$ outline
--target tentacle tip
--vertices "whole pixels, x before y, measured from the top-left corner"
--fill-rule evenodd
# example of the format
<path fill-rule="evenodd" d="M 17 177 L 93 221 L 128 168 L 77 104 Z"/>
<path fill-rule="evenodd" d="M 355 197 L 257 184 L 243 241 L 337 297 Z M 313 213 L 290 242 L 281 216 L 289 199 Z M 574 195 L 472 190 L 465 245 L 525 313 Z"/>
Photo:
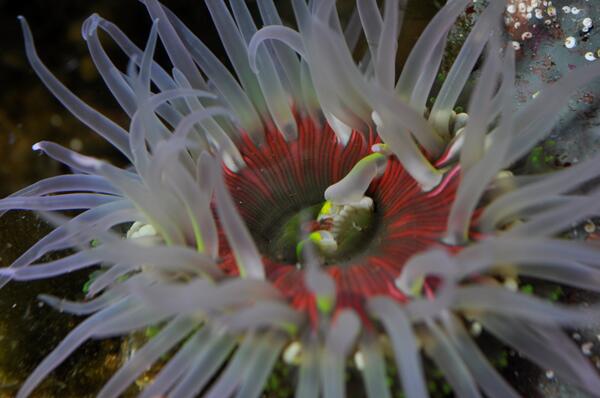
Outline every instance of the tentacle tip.
<path fill-rule="evenodd" d="M 101 18 L 97 13 L 94 13 L 87 18 L 82 25 L 81 32 L 82 36 L 85 41 L 87 41 L 89 37 L 91 37 L 94 32 L 97 28 L 100 22 Z"/>
<path fill-rule="evenodd" d="M 30 31 L 28 23 L 26 19 L 23 15 L 18 15 L 17 18 L 21 26 L 21 28 L 25 37 L 27 38 Z"/>
<path fill-rule="evenodd" d="M 327 187 L 324 193 L 324 197 L 326 201 L 331 202 L 334 204 L 337 204 L 336 201 L 337 198 L 336 191 L 337 193 L 336 184 L 330 185 L 332 186 Z"/>
<path fill-rule="evenodd" d="M 442 243 L 443 243 L 450 246 L 459 246 L 464 245 L 467 240 L 468 240 L 466 236 L 460 234 L 452 233 L 448 232 L 445 236 L 440 239 Z"/>
<path fill-rule="evenodd" d="M 371 146 L 371 151 L 375 153 L 379 153 L 385 156 L 391 156 L 393 153 L 390 148 L 388 144 L 383 143 L 379 143 Z"/>
<path fill-rule="evenodd" d="M 35 55 L 35 49 L 33 46 L 33 36 L 29 27 L 29 25 L 25 17 L 20 14 L 17 18 L 20 23 L 21 28 L 24 39 L 25 45 L 25 49 L 29 59 L 33 52 Z"/>
<path fill-rule="evenodd" d="M 225 151 L 221 151 L 221 157 L 223 161 L 223 162 L 228 169 L 234 172 L 236 172 L 240 170 L 243 166 L 240 164 L 239 159 L 236 159 L 236 157 Z"/>
<path fill-rule="evenodd" d="M 402 273 L 399 277 L 395 279 L 394 284 L 397 289 L 404 294 L 408 296 L 413 296 L 414 290 L 415 289 L 411 288 L 411 284 L 405 274 L 406 273 Z"/>
<path fill-rule="evenodd" d="M 426 181 L 420 182 L 419 184 L 423 192 L 429 192 L 433 190 L 442 182 L 445 173 L 439 172 L 433 174 L 432 178 L 430 178 Z"/>

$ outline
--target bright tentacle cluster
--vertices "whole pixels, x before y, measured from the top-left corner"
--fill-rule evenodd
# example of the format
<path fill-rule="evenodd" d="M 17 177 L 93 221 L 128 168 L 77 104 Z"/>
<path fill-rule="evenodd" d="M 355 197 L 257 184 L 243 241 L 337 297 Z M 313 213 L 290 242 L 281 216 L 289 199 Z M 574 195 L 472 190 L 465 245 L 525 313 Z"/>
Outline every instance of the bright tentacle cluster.
<path fill-rule="evenodd" d="M 502 41 L 501 16 L 506 2 L 492 0 L 473 26 L 431 107 L 427 107 L 450 29 L 470 1 L 448 1 L 421 35 L 396 80 L 396 52 L 405 0 L 386 0 L 382 11 L 375 0 L 360 0 L 344 29 L 333 0 L 292 0 L 298 28 L 284 27 L 272 0 L 258 1 L 262 22 L 258 27 L 244 1 L 205 0 L 231 64 L 232 73 L 175 15 L 154 0 L 144 1 L 154 23 L 145 49 L 138 48 L 113 24 L 94 14 L 84 22 L 82 33 L 98 71 L 131 121 L 127 131 L 81 101 L 48 71 L 37 55 L 27 23 L 21 18 L 28 60 L 45 85 L 80 120 L 116 147 L 132 164 L 122 169 L 49 142 L 36 143 L 35 148 L 70 167 L 74 173 L 40 181 L 0 201 L 0 211 L 19 209 L 39 211 L 58 227 L 0 272 L 0 283 L 46 278 L 101 264 L 104 272 L 94 280 L 83 303 L 43 295 L 41 299 L 60 310 L 87 316 L 31 374 L 17 396 L 28 397 L 44 378 L 87 339 L 121 335 L 158 324 L 162 330 L 131 357 L 101 390 L 99 397 L 117 397 L 157 360 L 171 352 L 170 358 L 141 396 L 258 397 L 278 359 L 297 364 L 296 397 L 344 397 L 347 360 L 355 357 L 368 397 L 391 397 L 386 378 L 386 361 L 395 360 L 404 394 L 411 398 L 428 396 L 421 352 L 434 362 L 459 397 L 518 397 L 518 393 L 499 374 L 467 331 L 466 324 L 475 320 L 496 338 L 565 381 L 594 395 L 600 390 L 600 376 L 562 331 L 564 327 L 588 326 L 600 319 L 599 305 L 568 306 L 506 289 L 502 278 L 525 276 L 595 292 L 600 292 L 600 249 L 589 243 L 559 239 L 558 234 L 598 212 L 598 189 L 582 193 L 580 188 L 598 176 L 598 155 L 557 173 L 523 177 L 504 172 L 548 134 L 571 93 L 600 75 L 600 65 L 585 66 L 542 89 L 538 97 L 516 110 L 514 52 Z M 98 30 L 106 32 L 131 60 L 126 73 L 116 67 L 100 45 Z M 480 57 L 484 58 L 466 115 L 452 112 Z M 174 67 L 170 74 L 152 59 L 160 38 Z M 45 253 L 74 247 L 76 253 L 52 262 L 36 263 Z M 352 53 L 363 34 L 369 47 L 357 63 Z M 52 212 L 80 209 L 79 215 L 69 219 Z M 126 237 L 117 231 L 124 226 L 130 229 Z"/>

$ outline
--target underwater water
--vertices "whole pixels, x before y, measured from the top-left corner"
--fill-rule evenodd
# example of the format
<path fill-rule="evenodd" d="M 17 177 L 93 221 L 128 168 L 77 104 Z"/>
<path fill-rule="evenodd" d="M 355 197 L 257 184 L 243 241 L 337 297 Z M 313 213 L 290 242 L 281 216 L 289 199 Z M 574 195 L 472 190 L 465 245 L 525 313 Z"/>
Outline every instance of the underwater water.
<path fill-rule="evenodd" d="M 104 87 L 90 60 L 80 32 L 81 22 L 94 11 L 114 21 L 140 46 L 145 42 L 150 25 L 144 9 L 135 2 L 107 1 L 77 2 L 66 0 L 48 2 L 40 0 L 20 4 L 0 0 L 0 160 L 0 198 L 35 181 L 64 171 L 59 164 L 31 150 L 31 145 L 43 139 L 51 139 L 75 150 L 120 164 L 124 162 L 107 144 L 72 117 L 45 89 L 31 70 L 25 58 L 20 30 L 16 20 L 16 15 L 26 15 L 33 30 L 41 57 L 58 77 L 86 101 L 118 123 L 124 125 L 129 122 Z M 79 300 L 92 271 L 84 270 L 65 276 L 36 282 L 12 283 L 0 290 L 0 396 L 11 397 L 35 367 L 81 319 L 49 308 L 38 301 L 37 296 L 42 293 Z M 520 48 L 518 84 L 523 103 L 535 95 L 540 84 L 557 78 L 567 71 L 590 62 L 588 53 L 600 50 L 600 39 L 594 30 L 581 33 L 584 16 L 597 17 L 600 30 L 600 6 L 592 0 L 554 2 L 558 10 L 557 20 L 550 26 L 531 26 L 532 37 L 524 39 L 522 27 L 513 32 Z M 557 169 L 600 149 L 600 135 L 588 127 L 600 123 L 597 108 L 600 98 L 600 85 L 585 88 L 569 106 L 554 133 L 517 166 L 523 173 Z M 33 396 L 64 397 L 93 396 L 124 361 L 142 335 L 123 339 L 112 339 L 88 342 L 46 379 Z M 557 381 L 549 373 L 539 371 L 512 351 L 506 351 L 492 346 L 505 377 L 526 396 L 575 396 L 575 392 Z M 50 230 L 38 217 L 27 212 L 10 212 L 0 218 L 0 267 L 7 266 L 23 251 Z M 201 2 L 182 2 L 173 0 L 163 2 L 184 20 L 219 56 L 219 40 L 212 28 L 206 29 L 207 12 Z M 400 64 L 421 30 L 438 9 L 434 1 L 412 0 L 405 20 L 403 40 L 407 47 L 400 49 L 398 57 Z M 590 360 L 600 362 L 600 331 L 573 331 L 573 340 L 590 352 Z M 460 40 L 478 14 L 475 8 L 464 17 L 452 36 L 460 49 Z M 595 221 L 590 219 L 588 224 L 572 232 L 575 239 L 594 238 Z M 596 298 L 569 291 L 561 298 L 567 301 L 580 302 Z M 536 285 L 531 288 L 554 294 L 555 286 Z M 578 46 L 569 49 L 564 43 L 568 37 L 577 37 Z M 434 396 L 452 396 L 442 383 Z M 133 396 L 138 392 L 133 385 L 126 394 Z M 276 392 L 268 392 L 270 398 L 278 396 Z M 166 56 L 159 50 L 157 59 Z M 572 6 L 581 11 L 574 15 Z M 446 56 L 453 57 L 451 48 Z M 568 13 L 562 7 L 571 7 Z"/>

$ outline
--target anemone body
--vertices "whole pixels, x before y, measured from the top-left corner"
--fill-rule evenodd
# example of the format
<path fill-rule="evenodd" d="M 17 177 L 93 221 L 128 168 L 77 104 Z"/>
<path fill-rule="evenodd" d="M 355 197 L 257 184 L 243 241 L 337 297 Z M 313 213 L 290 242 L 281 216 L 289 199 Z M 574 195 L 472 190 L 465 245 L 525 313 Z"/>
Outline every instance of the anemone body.
<path fill-rule="evenodd" d="M 21 387 L 18 397 L 29 396 L 44 378 L 87 339 L 121 335 L 158 324 L 161 332 L 135 353 L 100 391 L 99 397 L 118 396 L 161 356 L 173 354 L 141 396 L 259 397 L 274 364 L 282 358 L 294 364 L 297 397 L 343 397 L 346 393 L 344 373 L 354 357 L 370 398 L 392 396 L 386 381 L 386 362 L 395 361 L 405 397 L 427 397 L 422 355 L 434 362 L 458 396 L 518 397 L 467 332 L 469 322 L 478 322 L 485 330 L 543 368 L 592 395 L 600 391 L 599 375 L 562 331 L 565 326 L 587 326 L 599 320 L 598 306 L 567 306 L 505 288 L 503 279 L 525 276 L 596 292 L 600 290 L 600 250 L 591 244 L 560 239 L 558 234 L 597 212 L 598 190 L 582 193 L 577 189 L 598 176 L 597 156 L 562 171 L 525 178 L 504 172 L 548 134 L 566 100 L 563 92 L 572 92 L 600 74 L 599 65 L 585 67 L 544 88 L 537 98 L 517 111 L 514 98 L 515 64 L 512 46 L 505 46 L 501 23 L 505 2 L 491 0 L 472 29 L 431 106 L 427 107 L 449 30 L 470 1 L 454 0 L 444 6 L 419 38 L 399 75 L 395 69 L 395 56 L 405 1 L 387 0 L 381 11 L 374 0 L 361 1 L 343 29 L 333 1 L 292 1 L 297 22 L 294 28 L 283 25 L 272 0 L 258 1 L 262 22 L 258 27 L 243 1 L 206 1 L 232 67 L 233 73 L 173 14 L 155 0 L 143 2 L 154 22 L 146 47 L 139 50 L 115 25 L 93 14 L 81 28 L 98 71 L 131 120 L 128 131 L 92 109 L 56 80 L 37 56 L 27 23 L 22 19 L 27 55 L 33 68 L 56 97 L 83 122 L 115 146 L 132 164 L 123 169 L 45 141 L 33 147 L 72 168 L 77 173 L 43 180 L 0 201 L 0 210 L 21 209 L 40 211 L 58 227 L 0 273 L 0 283 L 46 278 L 101 264 L 104 272 L 91 284 L 86 302 L 71 302 L 43 295 L 42 300 L 64 311 L 87 316 L 37 368 Z M 131 60 L 127 72 L 116 69 L 100 44 L 98 30 L 106 31 Z M 479 58 L 484 58 L 466 115 L 452 111 Z M 171 74 L 152 60 L 159 37 L 174 64 Z M 75 254 L 47 263 L 35 262 L 46 253 L 66 248 L 76 248 Z M 352 53 L 361 34 L 367 38 L 368 50 L 356 63 Z M 55 211 L 82 210 L 69 220 Z M 127 238 L 116 231 L 129 225 Z"/>

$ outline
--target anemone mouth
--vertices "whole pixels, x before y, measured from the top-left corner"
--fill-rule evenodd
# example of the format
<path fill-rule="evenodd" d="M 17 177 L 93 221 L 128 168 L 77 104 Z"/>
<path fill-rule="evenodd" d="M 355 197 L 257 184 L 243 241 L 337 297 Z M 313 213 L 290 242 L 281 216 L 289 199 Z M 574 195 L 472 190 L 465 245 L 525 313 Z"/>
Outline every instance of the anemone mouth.
<path fill-rule="evenodd" d="M 395 157 L 391 156 L 382 175 L 372 180 L 364 196 L 372 205 L 368 208 L 353 208 L 333 227 L 330 220 L 319 219 L 320 212 L 328 205 L 324 198 L 324 190 L 346 176 L 359 161 L 371 153 L 371 147 L 380 140 L 377 136 L 353 132 L 348 143 L 342 145 L 328 124 L 321 128 L 309 118 L 297 121 L 300 127 L 298 138 L 288 143 L 278 131 L 267 132 L 265 141 L 260 147 L 247 138 L 239 148 L 247 166 L 235 172 L 225 167 L 225 182 L 238 209 L 261 253 L 268 278 L 298 306 L 305 305 L 309 294 L 304 286 L 302 255 L 299 250 L 303 237 L 316 231 L 331 231 L 336 237 L 336 249 L 321 256 L 322 266 L 335 279 L 337 307 L 362 307 L 363 300 L 375 295 L 384 294 L 404 302 L 409 298 L 395 286 L 395 282 L 409 257 L 437 245 L 443 245 L 442 239 L 458 183 L 452 172 L 434 191 L 423 192 L 420 186 L 404 169 Z M 237 272 L 230 249 L 224 244 L 220 248 L 222 268 L 231 275 Z"/>
<path fill-rule="evenodd" d="M 353 133 L 347 146 L 340 144 L 333 130 L 327 125 L 323 129 L 310 119 L 299 120 L 300 132 L 298 139 L 288 142 L 278 130 L 267 131 L 265 142 L 258 147 L 249 139 L 244 139 L 239 149 L 247 166 L 237 171 L 233 171 L 225 167 L 225 182 L 240 213 L 265 261 L 281 267 L 295 267 L 299 262 L 297 247 L 303 235 L 312 232 L 318 228 L 317 217 L 325 201 L 324 192 L 327 187 L 344 177 L 360 159 L 368 154 L 373 138 L 366 138 L 358 132 Z M 361 250 L 347 250 L 345 256 L 337 256 L 336 260 L 350 259 Z M 222 257 L 228 257 L 228 247 L 221 249 Z M 364 235 L 368 241 L 373 237 Z"/>

